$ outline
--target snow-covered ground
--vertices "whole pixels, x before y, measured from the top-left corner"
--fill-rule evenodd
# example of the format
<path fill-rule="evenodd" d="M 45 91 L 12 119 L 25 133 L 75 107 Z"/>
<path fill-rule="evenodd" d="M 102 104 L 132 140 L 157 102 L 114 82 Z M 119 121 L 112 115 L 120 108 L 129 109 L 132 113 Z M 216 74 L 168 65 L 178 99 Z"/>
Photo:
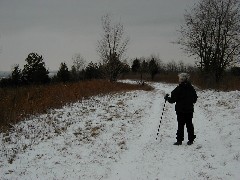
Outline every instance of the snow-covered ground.
<path fill-rule="evenodd" d="M 156 179 L 163 180 L 182 179 L 186 180 L 205 179 L 217 180 L 222 179 L 240 179 L 240 91 L 220 92 L 210 90 L 202 91 L 197 91 L 199 97 L 195 107 L 195 111 L 193 120 L 197 137 L 195 143 L 190 146 L 186 145 L 187 139 L 187 132 L 185 132 L 185 140 L 182 146 L 174 146 L 177 127 L 174 105 L 167 103 L 164 112 L 159 135 L 156 141 L 157 132 L 164 103 L 164 93 L 170 93 L 176 85 L 153 83 L 155 90 L 149 92 L 143 91 L 136 91 L 111 95 L 98 96 L 65 106 L 61 109 L 52 110 L 48 113 L 28 120 L 15 126 L 15 131 L 5 134 L 0 134 L 0 179 L 94 179 L 107 179 L 136 180 Z"/>

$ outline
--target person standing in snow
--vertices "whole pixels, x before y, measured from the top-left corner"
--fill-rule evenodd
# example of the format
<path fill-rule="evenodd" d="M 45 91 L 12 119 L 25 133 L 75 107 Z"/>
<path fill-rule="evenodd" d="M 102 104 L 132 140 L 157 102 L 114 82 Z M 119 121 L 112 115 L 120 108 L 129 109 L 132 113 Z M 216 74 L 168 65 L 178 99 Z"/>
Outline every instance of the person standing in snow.
<path fill-rule="evenodd" d="M 179 85 L 171 92 L 171 96 L 170 98 L 168 93 L 164 98 L 164 99 L 170 103 L 176 103 L 175 105 L 175 109 L 177 116 L 178 126 L 177 135 L 176 140 L 177 138 L 177 142 L 174 143 L 174 145 L 182 145 L 182 141 L 184 140 L 184 128 L 185 124 L 186 124 L 188 135 L 188 140 L 187 145 L 192 145 L 194 140 L 196 137 L 196 135 L 194 135 L 194 127 L 192 121 L 194 109 L 194 105 L 196 102 L 198 97 L 194 88 L 191 84 L 190 82 L 190 78 L 189 74 L 185 73 L 181 73 L 178 75 L 179 79 Z"/>

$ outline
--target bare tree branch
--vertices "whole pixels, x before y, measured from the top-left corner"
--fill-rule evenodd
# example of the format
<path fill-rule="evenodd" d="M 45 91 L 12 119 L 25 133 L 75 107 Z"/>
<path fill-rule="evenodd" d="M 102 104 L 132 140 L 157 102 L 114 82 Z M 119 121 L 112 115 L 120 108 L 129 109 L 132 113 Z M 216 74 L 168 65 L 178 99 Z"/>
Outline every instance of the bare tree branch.
<path fill-rule="evenodd" d="M 109 14 L 107 14 L 101 18 L 103 31 L 102 39 L 98 41 L 97 47 L 97 51 L 106 68 L 106 72 L 110 79 L 112 81 L 116 80 L 117 77 L 121 70 L 122 64 L 127 48 L 128 42 L 129 44 L 129 39 L 128 37 L 124 38 L 124 28 L 122 24 L 120 23 L 112 24 L 112 22 L 111 18 Z"/>
<path fill-rule="evenodd" d="M 194 56 L 199 59 L 198 63 L 201 70 L 207 74 L 214 74 L 216 82 L 220 80 L 222 76 L 225 69 L 235 63 L 239 59 L 240 49 L 239 43 L 240 37 L 240 7 L 239 0 L 201 0 L 198 4 L 197 3 L 189 13 L 187 10 L 184 16 L 185 22 L 181 27 L 179 31 L 180 35 L 178 42 L 182 47 L 184 51 L 190 55 Z"/>

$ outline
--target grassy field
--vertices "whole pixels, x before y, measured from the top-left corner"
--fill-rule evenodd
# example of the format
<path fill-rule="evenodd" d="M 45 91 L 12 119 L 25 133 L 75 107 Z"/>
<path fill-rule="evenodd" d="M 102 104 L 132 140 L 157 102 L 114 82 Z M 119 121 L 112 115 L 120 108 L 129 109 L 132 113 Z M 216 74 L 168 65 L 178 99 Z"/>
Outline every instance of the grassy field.
<path fill-rule="evenodd" d="M 91 96 L 105 94 L 110 93 L 114 93 L 122 91 L 127 91 L 140 89 L 147 90 L 151 90 L 151 86 L 145 86 L 128 84 L 120 83 L 112 83 L 108 81 L 104 80 L 94 80 L 90 81 L 84 81 L 76 83 L 56 84 L 37 86 L 28 86 L 16 88 L 0 88 L 0 120 L 1 118 L 0 126 L 0 130 L 3 131 L 8 129 L 14 124 L 18 122 L 23 120 L 31 115 L 35 115 L 37 114 L 46 112 L 50 109 L 55 108 L 59 108 L 66 104 L 78 101 L 83 98 L 87 98 Z"/>
<path fill-rule="evenodd" d="M 198 73 L 194 73 L 196 74 L 191 74 L 191 80 L 192 84 L 193 84 L 201 89 L 214 89 L 224 91 L 240 90 L 240 77 L 238 76 L 229 75 L 225 75 L 222 81 L 218 84 L 209 81 L 200 77 Z M 154 78 L 153 81 L 158 82 L 175 83 L 178 83 L 178 73 L 159 73 L 161 74 L 157 74 Z M 135 74 L 133 73 L 128 75 L 123 77 L 123 78 L 132 79 L 140 79 L 140 74 Z M 144 81 L 151 81 L 151 78 L 149 74 L 143 74 L 142 77 Z"/>
<path fill-rule="evenodd" d="M 0 88 L 0 131 L 4 131 L 12 127 L 12 125 L 29 117 L 29 116 L 47 112 L 50 109 L 59 108 L 68 103 L 79 101 L 83 98 L 87 98 L 91 96 L 103 94 L 134 90 L 140 89 L 147 90 L 151 90 L 151 87 L 147 86 L 126 84 L 122 83 L 112 83 L 106 80 L 92 80 L 90 81 L 84 81 L 76 83 L 65 83 L 35 86 L 27 86 L 16 88 Z M 191 74 L 191 80 L 193 84 L 201 89 L 207 89 L 211 88 L 213 89 L 227 91 L 236 90 L 240 90 L 240 78 L 235 76 L 226 76 L 221 83 L 216 85 L 212 84 L 207 84 L 205 80 L 201 79 L 198 75 Z M 172 73 L 170 74 L 159 74 L 154 77 L 154 81 L 159 82 L 174 83 L 178 83 L 178 78 L 177 73 Z M 135 80 L 140 79 L 140 74 L 131 74 L 121 78 L 133 79 Z M 143 80 L 150 81 L 151 79 L 149 74 L 143 74 Z"/>

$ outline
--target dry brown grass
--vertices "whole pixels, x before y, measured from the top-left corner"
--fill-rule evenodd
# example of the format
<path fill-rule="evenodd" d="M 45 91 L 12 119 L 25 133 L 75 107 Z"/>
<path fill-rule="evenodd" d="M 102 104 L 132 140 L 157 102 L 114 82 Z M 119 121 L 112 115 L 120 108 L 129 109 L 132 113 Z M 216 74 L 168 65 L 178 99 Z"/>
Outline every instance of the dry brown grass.
<path fill-rule="evenodd" d="M 201 89 L 211 89 L 223 91 L 229 91 L 240 90 L 240 77 L 235 76 L 231 75 L 228 75 L 224 76 L 223 80 L 219 83 L 218 84 L 213 82 L 208 82 L 208 79 L 204 79 L 199 76 L 198 74 L 194 74 L 191 79 L 192 79 L 194 85 L 198 86 Z"/>
<path fill-rule="evenodd" d="M 240 90 L 240 77 L 234 76 L 228 76 L 224 78 L 223 83 L 221 83 L 219 88 L 222 90 L 226 91 L 231 90 Z"/>
<path fill-rule="evenodd" d="M 196 86 L 201 89 L 212 89 L 224 91 L 239 90 L 240 90 L 240 77 L 238 76 L 234 76 L 229 74 L 224 76 L 224 79 L 218 84 L 208 81 L 208 79 L 203 79 L 199 73 L 192 73 L 191 76 L 191 82 Z M 178 73 L 159 73 L 161 74 L 157 74 L 154 78 L 154 81 L 157 82 L 174 83 L 178 83 Z M 125 78 L 132 79 L 140 79 L 140 75 L 138 74 L 129 74 L 131 75 L 125 76 Z M 149 74 L 143 74 L 143 80 L 147 81 L 151 81 L 151 78 Z"/>
<path fill-rule="evenodd" d="M 153 80 L 155 82 L 163 82 L 172 83 L 176 83 L 178 82 L 178 78 L 177 73 L 162 73 L 155 75 L 155 76 Z M 139 73 L 130 73 L 126 75 L 125 75 L 122 77 L 121 78 L 125 79 L 140 80 L 141 76 Z M 143 73 L 142 75 L 142 79 L 145 81 L 152 81 L 151 76 L 149 73 Z"/>
<path fill-rule="evenodd" d="M 103 94 L 141 89 L 146 90 L 151 90 L 151 87 L 147 86 L 135 85 L 120 83 L 112 83 L 108 81 L 104 80 L 94 80 L 90 81 L 86 81 L 77 83 L 57 84 L 53 84 L 45 86 L 31 86 L 15 88 L 4 88 L 0 89 L 0 131 L 8 129 L 10 124 L 14 124 L 24 119 L 30 115 L 34 115 L 39 113 L 43 113 L 52 108 L 59 108 L 64 105 L 68 103 L 75 102 L 84 98 L 96 95 Z"/>

